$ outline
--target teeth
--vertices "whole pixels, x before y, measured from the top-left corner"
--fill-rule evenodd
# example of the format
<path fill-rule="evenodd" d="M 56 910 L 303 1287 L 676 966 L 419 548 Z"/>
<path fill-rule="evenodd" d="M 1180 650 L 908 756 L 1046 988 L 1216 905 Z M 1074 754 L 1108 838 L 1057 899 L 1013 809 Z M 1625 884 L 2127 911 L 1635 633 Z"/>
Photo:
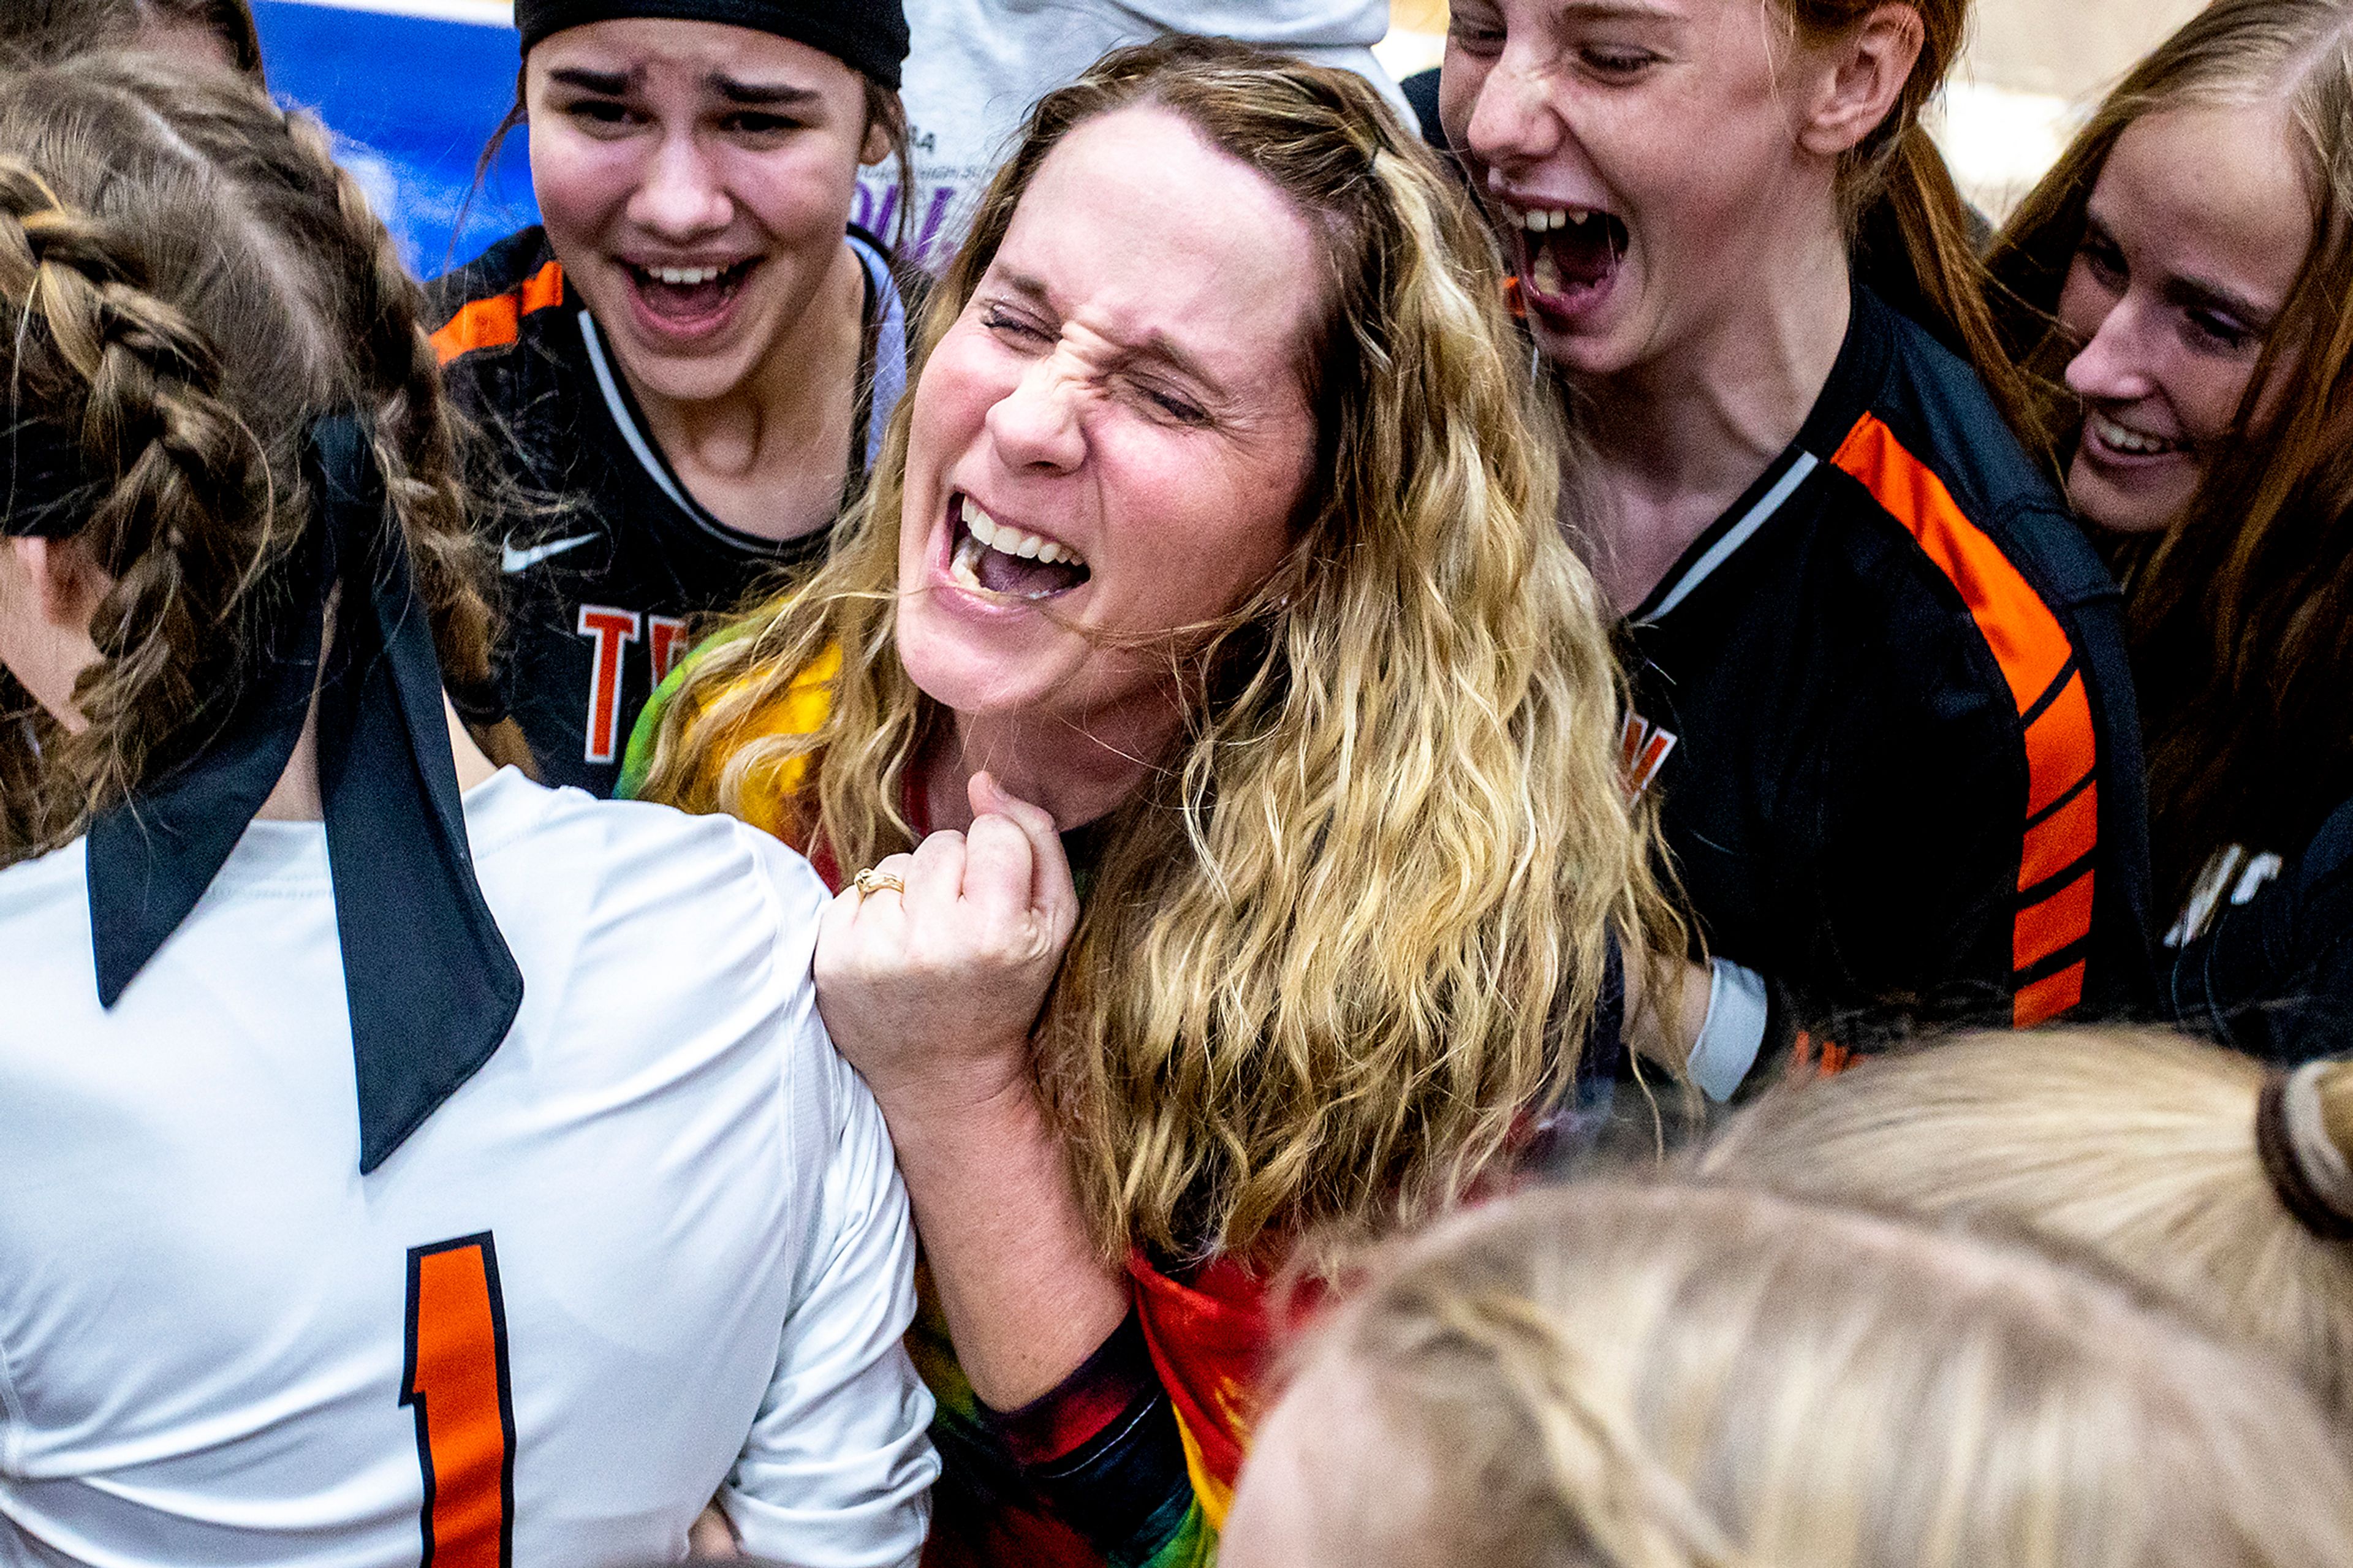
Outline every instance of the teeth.
<path fill-rule="evenodd" d="M 1595 209 L 1577 206 L 1556 209 L 1527 209 L 1505 208 L 1507 214 L 1514 215 L 1516 222 L 1530 234 L 1543 234 L 1584 225 L 1599 216 Z"/>
<path fill-rule="evenodd" d="M 967 497 L 962 500 L 961 518 L 970 534 L 984 546 L 993 546 L 997 532 L 996 525 L 985 511 L 981 510 L 974 500 Z"/>
<path fill-rule="evenodd" d="M 1556 261 L 1549 250 L 1539 253 L 1535 257 L 1531 269 L 1531 280 L 1535 289 L 1544 294 L 1557 296 L 1563 292 L 1564 283 Z"/>
<path fill-rule="evenodd" d="M 681 286 L 694 286 L 715 281 L 722 277 L 726 269 L 723 268 L 649 268 L 645 269 L 649 274 L 664 284 Z"/>
<path fill-rule="evenodd" d="M 2095 412 L 2087 416 L 2103 444 L 2117 451 L 2130 455 L 2156 455 L 2171 449 L 2171 443 L 2132 430 Z"/>
<path fill-rule="evenodd" d="M 1579 207 L 1558 209 L 1506 209 L 1515 211 L 1519 225 L 1530 233 L 1542 234 L 1584 224 L 1595 216 L 1593 209 Z"/>
<path fill-rule="evenodd" d="M 961 503 L 961 518 L 972 540 L 981 546 L 1008 555 L 1049 563 L 1066 563 L 1084 567 L 1084 559 L 1068 546 L 997 522 L 968 496 Z"/>
<path fill-rule="evenodd" d="M 977 563 L 980 555 L 986 548 L 976 538 L 969 537 L 960 542 L 951 562 L 950 575 L 960 585 L 973 589 L 983 588 L 977 574 Z"/>

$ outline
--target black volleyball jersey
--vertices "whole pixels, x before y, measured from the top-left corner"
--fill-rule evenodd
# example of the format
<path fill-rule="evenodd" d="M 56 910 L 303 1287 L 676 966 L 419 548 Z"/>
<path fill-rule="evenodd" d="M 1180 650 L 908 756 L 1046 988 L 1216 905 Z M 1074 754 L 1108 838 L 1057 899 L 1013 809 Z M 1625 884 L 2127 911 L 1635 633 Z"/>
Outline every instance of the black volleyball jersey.
<path fill-rule="evenodd" d="M 1665 839 L 1711 950 L 1779 983 L 1809 1028 L 1851 1044 L 1920 1020 L 2036 1024 L 2079 1009 L 2093 1016 L 2146 1005 L 2155 986 L 2147 955 L 2146 811 L 2137 727 L 2114 583 L 1965 363 L 1859 285 L 1848 334 L 1829 380 L 1797 438 L 1669 573 L 1628 625 L 1638 711 L 1625 737 L 1630 773 L 1661 793 Z"/>
<path fill-rule="evenodd" d="M 2187 1028 L 2201 1030 L 2232 1048 L 2285 1066 L 2353 1051 L 2353 800 L 2336 810 L 2305 848 L 2287 857 L 2228 846 L 2211 860 L 2179 921 L 2168 934 L 2163 1016 Z"/>
<path fill-rule="evenodd" d="M 545 781 L 611 795 L 634 720 L 703 617 L 733 609 L 767 579 L 813 569 L 828 547 L 827 531 L 779 542 L 730 528 L 693 500 L 649 435 L 627 383 L 586 306 L 571 296 L 543 229 L 533 226 L 502 240 L 473 262 L 429 285 L 440 327 L 433 336 L 453 398 L 495 438 L 522 504 L 491 517 L 508 588 L 499 683 Z M 864 268 L 866 338 L 850 463 L 850 488 L 860 487 L 907 379 L 907 313 L 881 242 L 852 226 L 848 239 Z"/>

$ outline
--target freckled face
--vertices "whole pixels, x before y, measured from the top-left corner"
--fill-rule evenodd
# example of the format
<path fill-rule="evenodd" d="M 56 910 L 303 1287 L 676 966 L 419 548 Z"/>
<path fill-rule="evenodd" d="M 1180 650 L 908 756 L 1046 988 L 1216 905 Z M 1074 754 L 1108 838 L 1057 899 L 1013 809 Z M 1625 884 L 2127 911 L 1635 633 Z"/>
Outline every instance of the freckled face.
<path fill-rule="evenodd" d="M 586 24 L 554 34 L 533 47 L 524 66 L 533 178 L 545 225 L 570 289 L 582 299 L 639 389 L 686 403 L 718 398 L 742 386 L 800 321 L 841 249 L 860 163 L 887 150 L 865 125 L 864 84 L 856 71 L 818 49 L 759 30 L 702 21 L 631 17 Z"/>
<path fill-rule="evenodd" d="M 1558 0 L 1457 0 L 1451 7 L 1440 104 L 1444 129 L 1514 252 L 1532 331 L 1546 355 L 1572 373 L 1609 376 L 1648 363 L 1734 313 L 1777 255 L 1792 212 L 1831 212 L 1820 164 L 1801 154 L 1792 106 L 1805 97 L 1796 75 L 1812 57 L 1774 45 L 1778 28 L 1763 0 L 1627 0 L 1604 5 L 1565 5 Z"/>
<path fill-rule="evenodd" d="M 2057 310 L 2062 326 L 2083 347 L 2067 369 L 2066 383 L 2085 403 L 2085 425 L 2066 479 L 2070 500 L 2089 521 L 2118 532 L 2163 531 L 2187 510 L 2243 402 L 2272 324 L 2284 305 L 2313 242 L 2311 205 L 2284 105 L 2179 109 L 2147 115 L 2124 131 L 2108 155 L 2088 204 L 2086 234 L 2073 261 Z"/>
<path fill-rule="evenodd" d="M 1261 585 L 1285 556 L 1316 443 L 1298 371 L 1302 337 L 1322 302 L 1316 234 L 1282 193 L 1169 110 L 1140 106 L 1081 125 L 1040 165 L 985 278 L 928 362 L 914 394 L 900 546 L 899 652 L 914 684 L 955 712 L 1058 716 L 1082 727 L 1138 704 L 1166 704 L 1166 659 L 1100 640 L 1152 637 L 1222 616 Z"/>

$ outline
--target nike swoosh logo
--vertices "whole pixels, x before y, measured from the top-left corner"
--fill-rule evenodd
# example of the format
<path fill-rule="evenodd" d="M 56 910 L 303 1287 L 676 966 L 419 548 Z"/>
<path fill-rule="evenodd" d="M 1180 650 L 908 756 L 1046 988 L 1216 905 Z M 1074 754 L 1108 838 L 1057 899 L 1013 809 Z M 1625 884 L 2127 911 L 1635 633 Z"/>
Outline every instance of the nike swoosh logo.
<path fill-rule="evenodd" d="M 502 574 L 516 574 L 554 556 L 594 542 L 598 535 L 584 535 L 518 551 L 510 541 L 502 543 L 501 568 Z"/>

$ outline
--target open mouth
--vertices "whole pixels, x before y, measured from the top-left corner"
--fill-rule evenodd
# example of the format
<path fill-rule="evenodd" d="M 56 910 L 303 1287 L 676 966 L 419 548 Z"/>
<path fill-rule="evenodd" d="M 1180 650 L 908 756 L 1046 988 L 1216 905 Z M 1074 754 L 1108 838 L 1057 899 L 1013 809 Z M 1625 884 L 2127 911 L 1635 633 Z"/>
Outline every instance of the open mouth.
<path fill-rule="evenodd" d="M 2085 440 L 2098 454 L 2122 459 L 2145 459 L 2171 455 L 2183 449 L 2181 444 L 2139 431 L 2093 410 L 2087 410 L 2084 430 Z"/>
<path fill-rule="evenodd" d="M 758 262 L 756 258 L 724 265 L 691 267 L 649 267 L 625 262 L 643 302 L 651 314 L 668 321 L 689 322 L 705 319 L 723 311 L 741 289 L 744 283 Z"/>
<path fill-rule="evenodd" d="M 1607 289 L 1627 251 L 1628 233 L 1621 220 L 1605 211 L 1581 207 L 1522 209 L 1507 205 L 1503 209 L 1507 219 L 1516 224 L 1523 287 L 1539 296 L 1569 304 Z"/>
<path fill-rule="evenodd" d="M 997 522 L 967 495 L 950 498 L 952 535 L 949 574 L 959 585 L 1032 602 L 1047 601 L 1071 591 L 1092 579 L 1087 563 L 1066 545 Z"/>

